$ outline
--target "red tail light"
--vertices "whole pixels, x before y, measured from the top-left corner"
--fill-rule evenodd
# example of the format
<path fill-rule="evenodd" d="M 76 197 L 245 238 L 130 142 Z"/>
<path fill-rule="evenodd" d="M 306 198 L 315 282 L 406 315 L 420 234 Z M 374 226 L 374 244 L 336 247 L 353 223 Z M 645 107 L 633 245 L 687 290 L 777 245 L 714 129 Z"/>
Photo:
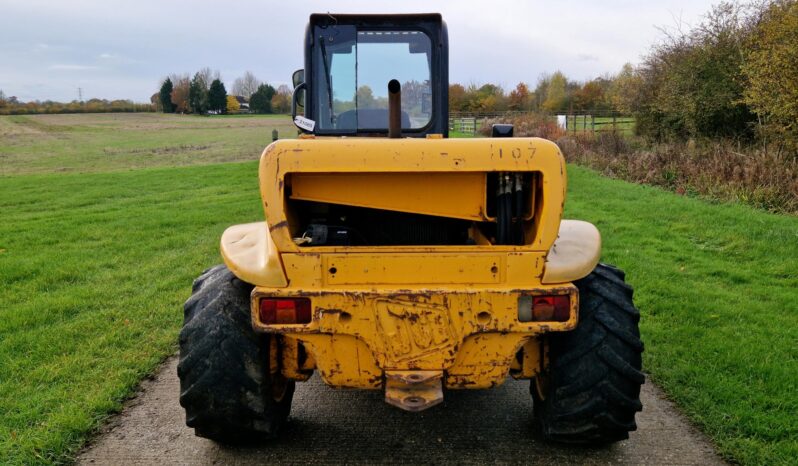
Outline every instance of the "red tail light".
<path fill-rule="evenodd" d="M 312 319 L 311 306 L 309 298 L 262 298 L 260 302 L 260 321 L 264 324 L 303 324 L 310 323 Z"/>
<path fill-rule="evenodd" d="M 523 322 L 536 321 L 546 321 L 565 322 L 569 320 L 570 316 L 570 299 L 569 295 L 543 295 L 539 296 L 522 296 L 519 300 L 519 320 Z"/>
<path fill-rule="evenodd" d="M 564 322 L 568 320 L 570 316 L 570 300 L 568 295 L 557 295 L 553 296 L 533 296 L 532 315 L 534 321 L 551 321 Z"/>

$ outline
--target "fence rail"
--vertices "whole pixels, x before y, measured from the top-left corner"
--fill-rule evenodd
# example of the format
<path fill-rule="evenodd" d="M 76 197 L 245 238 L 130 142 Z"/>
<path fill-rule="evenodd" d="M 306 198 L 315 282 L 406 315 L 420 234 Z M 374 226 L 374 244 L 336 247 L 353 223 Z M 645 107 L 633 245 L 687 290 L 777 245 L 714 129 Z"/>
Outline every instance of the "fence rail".
<path fill-rule="evenodd" d="M 623 134 L 633 134 L 635 125 L 635 118 L 615 111 L 578 112 L 557 114 L 545 114 L 517 111 L 508 111 L 504 112 L 451 112 L 449 119 L 449 131 L 470 134 L 476 134 L 487 119 L 511 119 L 533 114 L 537 117 L 550 118 L 552 122 L 558 124 L 566 133 L 605 132 L 615 132 Z"/>
<path fill-rule="evenodd" d="M 565 130 L 570 133 L 589 132 L 595 133 L 598 132 L 615 132 L 627 134 L 631 134 L 634 132 L 635 118 L 627 116 L 620 116 L 616 115 L 606 116 L 602 116 L 590 114 L 565 115 Z"/>

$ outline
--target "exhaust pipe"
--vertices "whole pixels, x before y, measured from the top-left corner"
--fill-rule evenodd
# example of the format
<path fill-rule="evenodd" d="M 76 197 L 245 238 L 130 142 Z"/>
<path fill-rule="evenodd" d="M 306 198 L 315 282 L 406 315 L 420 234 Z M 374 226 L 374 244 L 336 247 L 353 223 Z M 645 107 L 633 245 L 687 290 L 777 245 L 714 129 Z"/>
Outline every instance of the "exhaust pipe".
<path fill-rule="evenodd" d="M 401 138 L 401 86 L 397 79 L 392 79 L 388 84 L 388 95 L 389 99 L 388 104 L 389 121 L 388 134 L 389 138 Z"/>

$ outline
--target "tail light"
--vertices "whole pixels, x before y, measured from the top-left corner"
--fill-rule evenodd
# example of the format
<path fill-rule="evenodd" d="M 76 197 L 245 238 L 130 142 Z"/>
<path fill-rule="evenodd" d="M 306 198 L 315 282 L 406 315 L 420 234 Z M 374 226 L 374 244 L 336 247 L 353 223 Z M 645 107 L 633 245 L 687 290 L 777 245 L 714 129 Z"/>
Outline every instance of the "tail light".
<path fill-rule="evenodd" d="M 519 306 L 518 313 L 519 321 L 523 322 L 538 321 L 546 321 L 565 322 L 569 320 L 570 316 L 570 295 L 540 295 L 538 296 L 524 296 L 520 297 L 518 302 Z"/>
<path fill-rule="evenodd" d="M 312 319 L 311 304 L 309 298 L 262 298 L 260 302 L 259 312 L 260 320 L 263 324 L 303 324 L 310 323 Z"/>

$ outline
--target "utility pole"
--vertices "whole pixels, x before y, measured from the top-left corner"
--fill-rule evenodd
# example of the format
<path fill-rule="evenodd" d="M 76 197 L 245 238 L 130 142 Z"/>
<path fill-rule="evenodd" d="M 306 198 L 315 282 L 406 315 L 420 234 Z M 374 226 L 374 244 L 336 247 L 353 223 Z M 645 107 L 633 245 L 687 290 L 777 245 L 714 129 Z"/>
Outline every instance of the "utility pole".
<path fill-rule="evenodd" d="M 81 103 L 83 102 L 82 93 L 82 88 L 80 87 L 78 87 L 79 103 Z"/>

